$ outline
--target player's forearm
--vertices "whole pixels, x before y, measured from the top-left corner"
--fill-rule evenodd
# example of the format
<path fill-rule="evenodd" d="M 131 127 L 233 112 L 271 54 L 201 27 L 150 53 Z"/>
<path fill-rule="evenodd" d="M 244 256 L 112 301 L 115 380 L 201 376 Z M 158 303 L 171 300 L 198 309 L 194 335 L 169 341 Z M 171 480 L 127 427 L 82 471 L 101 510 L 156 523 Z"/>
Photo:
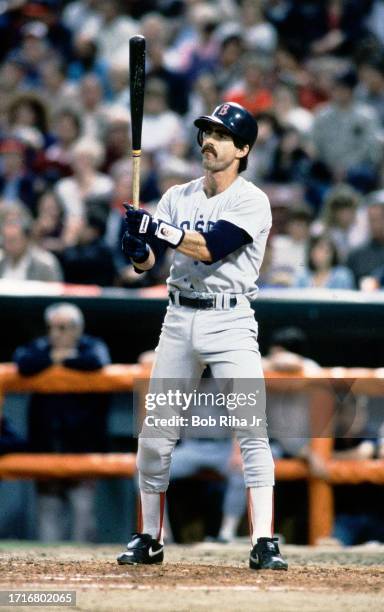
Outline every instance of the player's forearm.
<path fill-rule="evenodd" d="M 196 260 L 207 262 L 211 262 L 212 258 L 210 253 L 207 247 L 205 238 L 202 234 L 196 231 L 190 230 L 186 230 L 183 238 L 180 244 L 176 250 L 183 254 L 192 258 Z"/>
<path fill-rule="evenodd" d="M 145 271 L 149 270 L 154 266 L 156 261 L 155 256 L 153 251 L 150 246 L 149 249 L 149 254 L 147 258 L 144 262 L 137 262 L 135 261 L 131 258 L 132 263 L 137 270 Z"/>

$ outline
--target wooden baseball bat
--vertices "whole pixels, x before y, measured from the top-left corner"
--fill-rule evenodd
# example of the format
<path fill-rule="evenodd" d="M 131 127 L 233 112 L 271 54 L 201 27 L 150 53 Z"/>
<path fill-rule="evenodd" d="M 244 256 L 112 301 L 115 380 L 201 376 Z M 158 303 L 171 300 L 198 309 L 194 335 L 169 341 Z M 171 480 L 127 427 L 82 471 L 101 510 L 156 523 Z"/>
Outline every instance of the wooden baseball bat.
<path fill-rule="evenodd" d="M 131 129 L 133 172 L 132 177 L 132 203 L 135 208 L 139 208 L 140 190 L 140 174 L 141 144 L 143 112 L 145 81 L 145 38 L 139 34 L 130 38 L 129 44 L 130 50 L 130 94 L 131 116 Z"/>

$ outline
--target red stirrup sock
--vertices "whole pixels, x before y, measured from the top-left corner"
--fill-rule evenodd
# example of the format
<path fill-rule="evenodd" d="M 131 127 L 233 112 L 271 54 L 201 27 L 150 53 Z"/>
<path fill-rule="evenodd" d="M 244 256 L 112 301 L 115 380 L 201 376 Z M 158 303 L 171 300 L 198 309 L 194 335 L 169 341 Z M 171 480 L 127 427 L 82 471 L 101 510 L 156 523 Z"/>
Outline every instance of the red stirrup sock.
<path fill-rule="evenodd" d="M 251 487 L 247 489 L 248 503 L 248 516 L 252 545 L 256 544 L 258 538 L 263 537 L 272 537 L 273 533 L 273 486 L 265 486 L 263 487 Z"/>

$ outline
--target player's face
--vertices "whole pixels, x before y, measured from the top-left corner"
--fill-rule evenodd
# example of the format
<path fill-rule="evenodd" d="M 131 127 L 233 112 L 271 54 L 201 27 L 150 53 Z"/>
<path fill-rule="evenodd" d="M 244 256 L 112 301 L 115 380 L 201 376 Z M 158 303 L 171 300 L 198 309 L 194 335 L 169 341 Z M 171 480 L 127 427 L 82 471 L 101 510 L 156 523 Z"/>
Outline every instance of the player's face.
<path fill-rule="evenodd" d="M 204 169 L 213 172 L 219 172 L 225 170 L 235 164 L 237 164 L 239 159 L 248 152 L 248 144 L 242 149 L 237 148 L 234 143 L 232 137 L 229 132 L 222 128 L 218 127 L 207 127 L 202 134 L 202 145 L 203 165 Z"/>

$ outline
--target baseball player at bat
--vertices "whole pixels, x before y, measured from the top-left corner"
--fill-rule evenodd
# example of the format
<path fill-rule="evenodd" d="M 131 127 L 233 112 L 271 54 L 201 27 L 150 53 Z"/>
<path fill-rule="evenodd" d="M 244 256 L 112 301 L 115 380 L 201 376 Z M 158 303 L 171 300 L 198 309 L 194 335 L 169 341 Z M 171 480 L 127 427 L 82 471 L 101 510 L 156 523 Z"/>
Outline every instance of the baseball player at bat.
<path fill-rule="evenodd" d="M 257 138 L 257 123 L 248 111 L 236 103 L 228 102 L 217 106 L 211 115 L 202 116 L 195 120 L 198 142 L 201 147 L 204 176 L 185 184 L 172 187 L 161 198 L 154 217 L 144 210 L 127 207 L 126 218 L 127 227 L 122 246 L 125 253 L 130 256 L 137 272 L 153 267 L 158 252 L 170 246 L 176 252 L 167 282 L 170 302 L 164 320 L 150 382 L 162 379 L 197 380 L 208 364 L 215 379 L 262 379 L 263 375 L 257 339 L 258 328 L 250 303 L 257 295 L 257 280 L 271 224 L 270 202 L 264 192 L 239 175 L 247 166 L 247 157 Z M 119 564 L 148 564 L 163 562 L 162 520 L 172 452 L 176 442 L 159 429 L 159 437 L 139 437 L 137 462 L 141 501 L 142 531 L 134 534 L 125 551 L 117 559 Z M 249 563 L 252 569 L 286 570 L 289 566 L 280 554 L 277 538 L 272 538 L 274 466 L 268 438 L 256 433 L 245 436 L 236 431 L 242 452 L 245 482 L 248 493 L 252 546 Z"/>

